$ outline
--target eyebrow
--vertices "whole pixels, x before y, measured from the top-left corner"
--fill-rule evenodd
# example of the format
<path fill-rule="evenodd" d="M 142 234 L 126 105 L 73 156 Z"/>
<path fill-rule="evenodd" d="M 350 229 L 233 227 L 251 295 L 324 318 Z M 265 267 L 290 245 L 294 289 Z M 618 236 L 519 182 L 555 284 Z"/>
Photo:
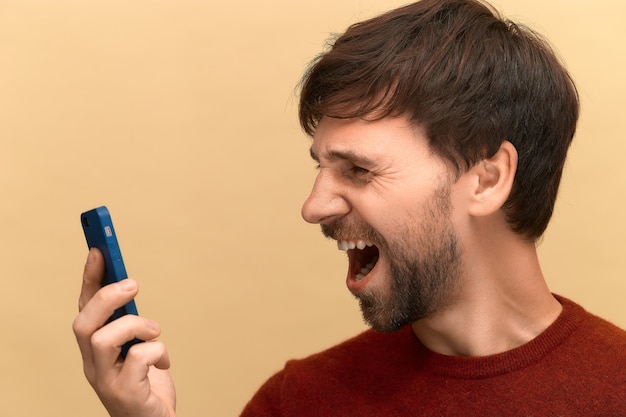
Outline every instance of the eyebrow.
<path fill-rule="evenodd" d="M 370 158 L 350 150 L 332 150 L 328 152 L 328 159 L 331 161 L 339 160 L 343 160 L 352 161 L 353 163 L 372 166 L 373 162 Z M 311 158 L 315 161 L 319 163 L 320 161 L 318 155 L 314 152 L 312 146 L 309 150 Z"/>

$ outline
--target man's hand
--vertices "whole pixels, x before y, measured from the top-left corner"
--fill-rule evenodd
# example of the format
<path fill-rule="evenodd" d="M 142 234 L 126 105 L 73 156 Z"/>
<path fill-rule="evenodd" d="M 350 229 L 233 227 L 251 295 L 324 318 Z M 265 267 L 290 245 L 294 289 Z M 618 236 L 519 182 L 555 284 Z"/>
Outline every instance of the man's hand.
<path fill-rule="evenodd" d="M 175 417 L 175 389 L 171 378 L 167 370 L 170 365 L 166 347 L 160 342 L 155 340 L 160 334 L 160 329 L 157 323 L 147 319 L 133 315 L 126 315 L 106 325 L 106 321 L 113 313 L 115 309 L 125 304 L 135 297 L 138 291 L 136 282 L 130 279 L 101 287 L 104 270 L 102 254 L 96 249 L 91 249 L 84 269 L 82 289 L 79 300 L 79 313 L 72 326 L 82 355 L 85 375 L 111 416 L 116 417 Z M 124 360 L 120 356 L 121 346 L 126 342 L 135 338 L 147 341 L 132 346 Z"/>

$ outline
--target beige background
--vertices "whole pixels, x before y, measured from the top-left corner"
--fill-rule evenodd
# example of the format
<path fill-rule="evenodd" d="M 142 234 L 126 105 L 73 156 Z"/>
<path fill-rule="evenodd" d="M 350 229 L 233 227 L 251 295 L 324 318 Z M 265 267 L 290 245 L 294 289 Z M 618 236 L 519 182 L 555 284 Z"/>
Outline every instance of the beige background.
<path fill-rule="evenodd" d="M 304 224 L 298 212 L 315 175 L 314 166 L 307 154 L 309 142 L 296 124 L 296 85 L 307 62 L 320 51 L 327 36 L 359 20 L 405 2 L 385 0 L 265 0 L 217 1 L 185 0 L 0 0 L 0 370 L 0 416 L 105 416 L 105 412 L 83 378 L 79 355 L 71 330 L 86 250 L 79 222 L 79 212 L 106 203 L 113 214 L 129 272 L 143 286 L 137 301 L 140 313 L 160 321 L 172 357 L 181 415 L 235 416 L 259 385 L 289 358 L 306 355 L 333 344 L 364 329 L 357 306 L 344 287 L 345 261 L 332 243 L 322 239 L 317 227 Z M 583 113 L 553 223 L 539 248 L 551 288 L 626 328 L 625 234 L 626 174 L 624 141 L 626 4 L 620 0 L 500 0 L 495 3 L 508 15 L 539 29 L 554 43 L 580 87 Z"/>

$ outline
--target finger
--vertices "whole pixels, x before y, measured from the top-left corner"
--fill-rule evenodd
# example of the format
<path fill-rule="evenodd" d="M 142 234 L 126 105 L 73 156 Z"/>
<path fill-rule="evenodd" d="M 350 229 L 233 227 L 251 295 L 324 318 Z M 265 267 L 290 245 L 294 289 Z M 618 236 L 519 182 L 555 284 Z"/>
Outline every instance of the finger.
<path fill-rule="evenodd" d="M 97 248 L 93 248 L 89 251 L 86 263 L 84 267 L 81 293 L 79 297 L 79 311 L 82 311 L 83 308 L 101 287 L 104 274 L 104 261 L 101 253 Z"/>
<path fill-rule="evenodd" d="M 163 408 L 158 403 L 166 404 L 172 411 L 175 406 L 175 390 L 170 376 L 163 368 L 169 368 L 169 357 L 165 346 L 160 341 L 150 341 L 133 345 L 129 351 L 116 380 L 118 402 L 126 404 L 125 409 Z"/>
<path fill-rule="evenodd" d="M 176 390 L 171 376 L 167 370 L 163 369 L 159 369 L 152 365 L 149 372 L 149 377 L 151 388 L 155 394 L 165 402 L 169 406 L 172 411 L 176 409 Z M 168 367 L 169 365 L 169 358 L 168 360 Z"/>
<path fill-rule="evenodd" d="M 101 252 L 97 249 L 93 248 L 89 252 L 83 272 L 82 286 L 78 302 L 79 315 L 74 320 L 72 327 L 80 349 L 83 360 L 84 371 L 88 379 L 91 380 L 93 376 L 93 372 L 92 355 L 89 346 L 88 341 L 92 333 L 97 326 L 89 324 L 91 320 L 89 314 L 82 312 L 84 308 L 101 287 L 101 283 L 104 275 L 104 264 Z"/>
<path fill-rule="evenodd" d="M 155 322 L 148 319 L 133 315 L 125 315 L 96 331 L 91 338 L 91 348 L 93 352 L 95 370 L 99 375 L 112 369 L 119 360 L 122 345 L 135 338 L 143 340 L 152 340 L 160 335 L 160 326 Z"/>
<path fill-rule="evenodd" d="M 73 328 L 83 359 L 86 374 L 92 372 L 88 368 L 93 365 L 92 338 L 95 332 L 103 326 L 116 309 L 130 301 L 137 293 L 138 289 L 135 281 L 131 279 L 126 279 L 120 282 L 108 285 L 100 289 L 89 301 L 83 308 L 74 321 Z"/>
<path fill-rule="evenodd" d="M 158 369 L 163 370 L 169 369 L 170 365 L 169 355 L 165 346 L 161 341 L 156 340 L 153 340 L 138 344 L 132 346 L 128 353 L 125 364 L 120 376 L 125 376 L 122 374 L 135 375 L 142 375 L 148 372 L 149 368 L 153 366 Z"/>
<path fill-rule="evenodd" d="M 134 298 L 138 291 L 137 283 L 131 279 L 125 279 L 119 282 L 108 285 L 98 290 L 95 294 L 83 308 L 76 318 L 74 324 L 74 329 L 77 337 L 88 338 L 98 329 L 103 326 L 116 309 L 124 305 Z"/>
<path fill-rule="evenodd" d="M 134 386 L 144 390 L 143 394 L 147 395 L 150 390 L 169 390 L 170 388 L 161 385 L 165 384 L 169 379 L 169 374 L 165 372 L 170 366 L 169 356 L 165 345 L 159 341 L 150 341 L 133 345 L 129 351 L 119 375 L 120 381 L 138 381 L 139 385 L 135 382 Z M 136 393 L 141 396 L 143 393 Z M 173 391 L 173 384 L 171 388 Z"/>

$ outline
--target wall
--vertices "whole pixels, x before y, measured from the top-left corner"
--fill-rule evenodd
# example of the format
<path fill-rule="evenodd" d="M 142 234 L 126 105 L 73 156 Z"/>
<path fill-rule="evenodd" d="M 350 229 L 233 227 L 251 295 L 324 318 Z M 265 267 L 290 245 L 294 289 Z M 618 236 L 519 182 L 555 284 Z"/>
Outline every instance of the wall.
<path fill-rule="evenodd" d="M 0 370 L 0 416 L 106 416 L 82 374 L 79 356 L 71 331 L 86 251 L 78 213 L 103 203 L 110 206 L 129 272 L 142 286 L 137 301 L 140 313 L 160 322 L 171 354 L 178 391 L 180 415 L 236 415 L 259 385 L 289 358 L 306 355 L 333 344 L 364 329 L 357 306 L 344 287 L 345 261 L 332 242 L 324 240 L 316 227 L 305 224 L 298 215 L 316 172 L 308 154 L 309 140 L 301 133 L 296 120 L 296 85 L 307 62 L 320 51 L 329 33 L 404 2 L 386 0 L 298 1 L 100 0 L 0 0 L 0 278 Z M 626 202 L 623 126 L 626 86 L 623 77 L 626 4 L 618 0 L 578 1 L 500 0 L 496 3 L 506 14 L 534 26 L 553 42 L 579 84 L 583 113 L 553 222 L 539 249 L 551 288 L 626 328 L 623 206 Z"/>

